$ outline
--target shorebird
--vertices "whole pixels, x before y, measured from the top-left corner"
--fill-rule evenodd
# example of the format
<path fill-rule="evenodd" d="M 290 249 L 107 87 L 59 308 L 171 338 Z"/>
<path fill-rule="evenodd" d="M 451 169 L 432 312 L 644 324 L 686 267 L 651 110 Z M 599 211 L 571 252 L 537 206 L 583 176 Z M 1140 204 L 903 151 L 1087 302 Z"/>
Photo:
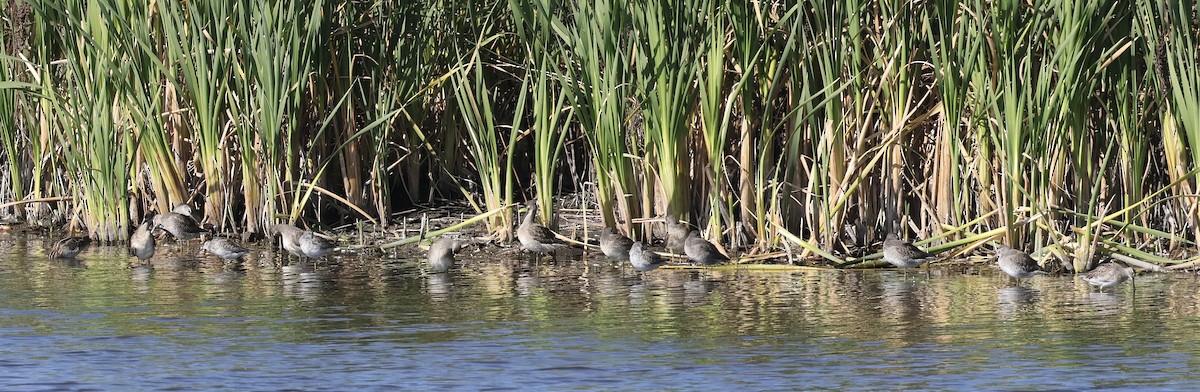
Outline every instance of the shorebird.
<path fill-rule="evenodd" d="M 534 215 L 536 211 L 536 205 L 533 201 L 527 202 L 528 211 L 517 231 L 517 237 L 523 248 L 527 251 L 535 254 L 544 253 L 548 253 L 553 257 L 556 250 L 564 248 L 568 246 L 554 236 L 553 232 L 541 225 L 535 222 Z"/>
<path fill-rule="evenodd" d="M 183 215 L 189 218 L 198 223 L 199 220 L 195 218 L 195 209 L 185 203 L 176 206 L 170 211 L 177 214 Z"/>
<path fill-rule="evenodd" d="M 269 233 L 273 241 L 276 236 L 278 236 L 282 248 L 286 251 L 298 257 L 305 257 L 305 253 L 301 248 L 299 240 L 305 231 L 289 224 L 283 223 L 273 225 L 270 229 Z"/>
<path fill-rule="evenodd" d="M 249 249 L 246 248 L 232 239 L 227 238 L 218 237 L 204 243 L 201 248 L 206 251 L 226 261 L 237 260 L 249 253 Z"/>
<path fill-rule="evenodd" d="M 145 260 L 153 256 L 155 249 L 155 241 L 152 233 L 151 222 L 147 221 L 139 225 L 130 238 L 130 254 L 137 257 L 141 260 Z"/>
<path fill-rule="evenodd" d="M 1101 292 L 1106 288 L 1114 286 L 1134 277 L 1134 272 L 1132 268 L 1122 266 L 1122 265 L 1110 261 L 1101 264 L 1090 271 L 1078 276 L 1090 285 L 1097 287 Z"/>
<path fill-rule="evenodd" d="M 91 243 L 91 239 L 87 237 L 66 237 L 55 242 L 46 254 L 51 258 L 73 259 Z"/>
<path fill-rule="evenodd" d="M 691 230 L 688 224 L 680 222 L 674 215 L 666 215 L 667 235 L 667 239 L 666 246 L 669 251 L 675 254 L 684 254 L 686 241 Z"/>
<path fill-rule="evenodd" d="M 710 242 L 702 238 L 698 230 L 691 230 L 686 238 L 684 245 L 684 252 L 687 256 L 689 260 L 704 266 L 709 266 L 716 265 L 729 260 L 729 258 L 718 251 L 716 247 Z"/>
<path fill-rule="evenodd" d="M 177 212 L 167 212 L 167 213 L 156 215 L 152 218 L 152 223 L 155 229 L 165 230 L 178 240 L 187 240 L 199 238 L 206 232 L 198 226 L 196 222 L 191 216 L 182 214 Z"/>
<path fill-rule="evenodd" d="M 884 260 L 898 268 L 905 269 L 918 267 L 928 260 L 932 255 L 909 243 L 899 239 L 895 233 L 889 233 L 886 238 L 883 244 L 883 255 Z"/>
<path fill-rule="evenodd" d="M 599 242 L 602 252 L 609 258 L 614 260 L 623 261 L 630 260 L 631 254 L 630 250 L 634 243 L 634 241 L 618 232 L 615 228 L 605 227 L 600 230 Z"/>
<path fill-rule="evenodd" d="M 1039 275 L 1046 275 L 1047 273 L 1041 269 L 1034 259 L 1024 252 L 1004 245 L 999 245 L 996 250 L 997 259 L 997 263 L 1001 270 L 1017 280 L 1019 285 L 1021 279 L 1027 279 Z"/>
<path fill-rule="evenodd" d="M 443 273 L 452 268 L 455 262 L 455 253 L 469 243 L 447 237 L 442 237 L 431 245 L 427 257 L 428 262 L 434 273 Z"/>
<path fill-rule="evenodd" d="M 318 259 L 338 249 L 336 243 L 311 231 L 306 231 L 297 239 L 301 250 L 307 258 Z"/>
<path fill-rule="evenodd" d="M 642 242 L 638 241 L 632 243 L 628 253 L 628 258 L 634 268 L 641 272 L 647 272 L 658 268 L 666 264 L 659 255 L 649 250 L 644 250 Z"/>

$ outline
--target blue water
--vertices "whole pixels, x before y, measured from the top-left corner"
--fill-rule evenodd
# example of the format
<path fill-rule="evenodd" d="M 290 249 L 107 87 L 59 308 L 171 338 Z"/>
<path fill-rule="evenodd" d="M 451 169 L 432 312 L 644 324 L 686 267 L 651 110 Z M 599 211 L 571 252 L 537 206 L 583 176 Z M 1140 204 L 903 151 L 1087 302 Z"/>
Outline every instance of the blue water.
<path fill-rule="evenodd" d="M 1195 390 L 1200 320 L 1200 285 L 1195 274 L 1146 274 L 1107 293 L 1096 293 L 1072 277 L 1038 277 L 1019 286 L 988 266 L 910 274 L 887 271 L 808 271 L 786 272 L 659 270 L 644 274 L 595 259 L 536 265 L 516 261 L 470 260 L 448 275 L 427 274 L 417 255 L 343 255 L 317 264 L 293 262 L 281 268 L 279 256 L 262 248 L 242 263 L 229 265 L 200 256 L 196 245 L 172 245 L 156 255 L 151 267 L 136 266 L 119 247 L 94 247 L 74 262 L 44 259 L 40 237 L 0 237 L 0 390 L 534 390 L 792 390 L 796 389 L 1041 390 L 1122 389 Z"/>

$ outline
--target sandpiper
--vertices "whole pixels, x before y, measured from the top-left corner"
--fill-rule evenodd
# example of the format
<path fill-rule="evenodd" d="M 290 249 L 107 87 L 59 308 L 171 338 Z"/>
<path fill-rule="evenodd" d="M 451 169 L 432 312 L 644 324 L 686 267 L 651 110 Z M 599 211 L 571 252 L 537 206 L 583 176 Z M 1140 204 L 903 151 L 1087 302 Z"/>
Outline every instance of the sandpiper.
<path fill-rule="evenodd" d="M 883 255 L 884 260 L 898 268 L 906 269 L 918 267 L 926 261 L 932 255 L 909 243 L 899 239 L 895 233 L 889 233 L 886 238 L 883 244 Z"/>
<path fill-rule="evenodd" d="M 1030 255 L 1020 250 L 1014 249 L 1005 245 L 999 245 L 996 250 L 997 262 L 1001 270 L 1017 280 L 1019 285 L 1021 279 L 1027 279 L 1037 275 L 1047 275 Z"/>
<path fill-rule="evenodd" d="M 630 250 L 634 243 L 631 239 L 621 234 L 614 228 L 606 227 L 600 230 L 599 242 L 602 252 L 610 259 L 621 261 L 625 261 L 630 259 Z"/>
<path fill-rule="evenodd" d="M 431 245 L 427 257 L 428 262 L 434 273 L 443 273 L 452 268 L 455 262 L 455 253 L 469 243 L 447 237 L 442 237 Z"/>
<path fill-rule="evenodd" d="M 691 230 L 688 224 L 680 222 L 674 215 L 667 215 L 665 219 L 667 226 L 667 239 L 666 246 L 669 251 L 675 254 L 684 254 L 686 241 Z"/>
<path fill-rule="evenodd" d="M 339 249 L 334 242 L 326 238 L 311 231 L 306 231 L 299 237 L 298 242 L 300 246 L 300 250 L 308 257 L 314 259 L 319 259 L 332 252 Z"/>
<path fill-rule="evenodd" d="M 66 237 L 55 242 L 47 253 L 50 258 L 73 259 L 81 252 L 88 247 L 91 242 L 90 237 Z"/>
<path fill-rule="evenodd" d="M 647 272 L 658 268 L 666 264 L 659 255 L 649 250 L 644 250 L 642 242 L 638 241 L 632 244 L 628 254 L 628 258 L 634 268 L 641 272 Z"/>
<path fill-rule="evenodd" d="M 1084 281 L 1102 291 L 1106 288 L 1114 286 L 1134 277 L 1134 272 L 1132 268 L 1122 266 L 1122 265 L 1110 261 L 1101 264 L 1090 271 L 1078 276 Z"/>
<path fill-rule="evenodd" d="M 187 240 L 199 238 L 206 232 L 200 228 L 192 217 L 175 212 L 167 212 L 167 213 L 156 215 L 152 218 L 152 222 L 155 229 L 165 230 L 178 240 Z"/>
<path fill-rule="evenodd" d="M 170 211 L 177 214 L 183 215 L 189 218 L 198 223 L 199 221 L 195 215 L 195 209 L 185 203 L 176 206 Z"/>
<path fill-rule="evenodd" d="M 284 250 L 298 257 L 305 257 L 305 253 L 301 248 L 299 239 L 306 232 L 290 224 L 280 223 L 272 226 L 269 231 L 273 241 L 278 236 L 281 245 Z"/>
<path fill-rule="evenodd" d="M 249 253 L 249 249 L 246 248 L 232 239 L 218 237 L 204 243 L 201 248 L 206 251 L 226 261 L 237 260 Z"/>
<path fill-rule="evenodd" d="M 686 238 L 684 245 L 684 252 L 687 256 L 689 260 L 704 266 L 709 266 L 716 265 L 729 260 L 729 258 L 718 251 L 716 247 L 710 242 L 702 238 L 698 230 L 691 230 Z"/>
<path fill-rule="evenodd" d="M 151 223 L 147 221 L 139 225 L 130 238 L 130 253 L 141 260 L 145 260 L 153 256 L 155 249 L 155 241 L 151 231 Z"/>
<path fill-rule="evenodd" d="M 535 222 L 534 217 L 536 210 L 536 204 L 532 201 L 527 203 L 528 211 L 517 231 L 517 236 L 519 241 L 525 250 L 536 254 L 541 253 L 548 253 L 553 257 L 556 250 L 568 247 L 563 242 L 554 236 L 553 232 L 541 225 Z"/>

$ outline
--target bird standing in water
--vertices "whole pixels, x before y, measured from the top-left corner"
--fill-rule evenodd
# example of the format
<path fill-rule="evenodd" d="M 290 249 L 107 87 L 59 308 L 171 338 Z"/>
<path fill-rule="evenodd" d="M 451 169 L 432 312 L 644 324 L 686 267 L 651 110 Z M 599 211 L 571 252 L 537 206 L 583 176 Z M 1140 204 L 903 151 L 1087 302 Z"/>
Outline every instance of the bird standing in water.
<path fill-rule="evenodd" d="M 226 261 L 237 260 L 249 253 L 249 249 L 246 248 L 232 239 L 218 237 L 204 243 L 201 248 L 205 251 L 218 257 Z"/>
<path fill-rule="evenodd" d="M 639 241 L 632 243 L 629 253 L 629 260 L 634 268 L 641 272 L 647 272 L 658 268 L 666 264 L 659 255 L 649 250 L 643 249 L 643 243 Z"/>
<path fill-rule="evenodd" d="M 665 219 L 667 227 L 667 238 L 666 247 L 669 252 L 676 254 L 685 254 L 685 245 L 691 230 L 688 224 L 681 222 L 673 215 L 667 215 Z"/>
<path fill-rule="evenodd" d="M 306 232 L 290 224 L 283 223 L 279 223 L 274 225 L 270 228 L 269 233 L 273 239 L 278 237 L 281 247 L 289 253 L 298 257 L 305 257 L 305 252 L 301 249 L 299 239 Z"/>
<path fill-rule="evenodd" d="M 339 249 L 334 242 L 311 231 L 305 231 L 298 239 L 299 246 L 304 255 L 313 259 L 319 259 L 330 253 Z"/>
<path fill-rule="evenodd" d="M 527 251 L 536 254 L 549 253 L 553 258 L 555 251 L 568 247 L 563 242 L 554 236 L 553 232 L 535 221 L 536 204 L 532 201 L 527 203 L 528 209 L 527 213 L 517 230 L 517 237 L 523 248 Z"/>
<path fill-rule="evenodd" d="M 174 207 L 171 212 L 178 214 L 183 215 L 191 219 L 198 224 L 200 219 L 196 219 L 195 209 L 185 203 L 184 204 L 180 204 Z"/>
<path fill-rule="evenodd" d="M 130 238 L 130 253 L 143 261 L 153 256 L 155 249 L 155 241 L 152 233 L 151 222 L 147 221 L 139 225 Z"/>
<path fill-rule="evenodd" d="M 929 259 L 932 255 L 906 241 L 900 240 L 895 233 L 889 233 L 886 238 L 883 244 L 883 256 L 884 260 L 898 268 L 905 269 L 918 267 Z"/>
<path fill-rule="evenodd" d="M 1086 273 L 1079 275 L 1080 279 L 1097 288 L 1102 292 L 1106 288 L 1114 286 L 1134 277 L 1134 272 L 1132 268 L 1126 267 L 1114 262 L 1110 261 L 1101 264 L 1090 271 Z"/>
<path fill-rule="evenodd" d="M 630 250 L 634 243 L 634 241 L 618 232 L 615 228 L 605 227 L 600 230 L 599 242 L 602 252 L 609 258 L 613 260 L 625 261 L 630 259 Z"/>
<path fill-rule="evenodd" d="M 199 238 L 207 232 L 198 226 L 196 222 L 191 216 L 182 214 L 175 212 L 167 212 L 167 213 L 156 215 L 151 220 L 155 229 L 165 230 L 178 240 L 187 240 Z"/>
<path fill-rule="evenodd" d="M 701 237 L 698 230 L 691 230 L 686 238 L 684 245 L 684 252 L 690 260 L 704 266 L 710 266 L 720 264 L 730 259 L 726 256 L 719 252 L 715 245 Z"/>
<path fill-rule="evenodd" d="M 1001 244 L 996 250 L 997 259 L 997 263 L 1001 270 L 1018 281 L 1018 285 L 1021 279 L 1027 279 L 1039 275 L 1046 275 L 1047 273 L 1041 269 L 1034 259 L 1024 252 Z"/>
<path fill-rule="evenodd" d="M 60 259 L 73 259 L 90 245 L 91 241 L 90 237 L 66 237 L 55 242 L 46 254 L 51 258 Z"/>
<path fill-rule="evenodd" d="M 455 262 L 455 254 L 471 242 L 458 240 L 447 237 L 442 237 L 431 245 L 427 256 L 427 260 L 434 273 L 443 273 L 452 268 Z"/>

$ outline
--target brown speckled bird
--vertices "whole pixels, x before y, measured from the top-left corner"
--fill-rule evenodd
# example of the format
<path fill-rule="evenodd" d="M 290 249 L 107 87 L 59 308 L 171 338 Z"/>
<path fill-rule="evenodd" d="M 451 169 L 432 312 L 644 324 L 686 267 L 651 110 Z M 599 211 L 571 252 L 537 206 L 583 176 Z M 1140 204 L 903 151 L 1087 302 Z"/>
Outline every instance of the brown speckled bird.
<path fill-rule="evenodd" d="M 898 268 L 904 269 L 917 267 L 926 262 L 931 255 L 908 242 L 899 239 L 895 233 L 889 233 L 886 238 L 883 244 L 883 255 L 884 260 Z"/>
<path fill-rule="evenodd" d="M 200 228 L 192 217 L 175 212 L 167 212 L 167 213 L 155 215 L 152 219 L 154 228 L 166 231 L 178 240 L 187 240 L 199 238 L 207 232 Z"/>
<path fill-rule="evenodd" d="M 73 259 L 90 245 L 91 239 L 87 237 L 66 237 L 55 242 L 47 252 L 47 254 L 50 258 Z"/>
<path fill-rule="evenodd" d="M 227 261 L 239 259 L 249 253 L 249 249 L 246 248 L 232 239 L 219 237 L 210 240 L 204 243 L 201 248 L 205 251 Z"/>
<path fill-rule="evenodd" d="M 465 246 L 472 242 L 468 241 L 459 240 L 447 237 L 442 237 L 432 244 L 428 253 L 427 259 L 431 269 L 436 273 L 443 273 L 452 268 L 455 262 L 455 254 Z"/>
<path fill-rule="evenodd" d="M 1017 279 L 1019 285 L 1021 279 L 1026 279 L 1038 275 L 1047 275 L 1030 255 L 1020 250 L 1014 249 L 1005 245 L 999 245 L 996 250 L 997 258 L 997 263 L 1000 269 L 1010 276 Z"/>
<path fill-rule="evenodd" d="M 174 207 L 171 212 L 186 216 L 187 217 L 198 223 L 200 219 L 196 219 L 196 213 L 195 209 L 188 204 L 184 203 L 185 204 L 180 204 Z"/>
<path fill-rule="evenodd" d="M 599 241 L 601 251 L 610 259 L 621 261 L 625 261 L 630 259 L 630 250 L 634 243 L 634 241 L 618 232 L 615 228 L 605 227 L 600 230 Z"/>
<path fill-rule="evenodd" d="M 141 223 L 131 236 L 130 241 L 130 254 L 137 257 L 141 260 L 145 260 L 153 256 L 155 252 L 155 240 L 152 234 L 151 221 Z"/>
<path fill-rule="evenodd" d="M 629 253 L 629 259 L 633 267 L 640 272 L 647 272 L 658 268 L 666 264 L 659 255 L 647 249 L 644 249 L 642 242 L 638 241 L 632 243 Z"/>
<path fill-rule="evenodd" d="M 689 259 L 694 262 L 704 266 L 710 266 L 720 264 L 730 259 L 726 256 L 719 252 L 715 245 L 701 237 L 698 230 L 691 230 L 686 239 L 684 246 L 684 250 Z"/>
<path fill-rule="evenodd" d="M 1102 291 L 1106 288 L 1114 286 L 1134 277 L 1134 272 L 1132 268 L 1126 267 L 1114 262 L 1109 261 L 1101 264 L 1090 271 L 1078 276 L 1084 281 Z"/>
<path fill-rule="evenodd" d="M 269 233 L 273 241 L 277 238 L 282 248 L 286 251 L 298 257 L 305 257 L 305 253 L 301 249 L 299 240 L 305 231 L 290 224 L 284 223 L 279 223 L 274 225 L 270 228 Z"/>
<path fill-rule="evenodd" d="M 536 205 L 532 200 L 527 204 L 528 211 L 517 231 L 517 236 L 519 241 L 524 249 L 535 254 L 548 253 L 553 256 L 555 251 L 568 247 L 563 242 L 554 236 L 553 232 L 541 225 L 535 222 Z"/>
<path fill-rule="evenodd" d="M 686 241 L 691 230 L 688 224 L 681 222 L 673 215 L 667 215 L 665 219 L 667 227 L 667 237 L 666 246 L 667 250 L 675 254 L 684 254 Z"/>
<path fill-rule="evenodd" d="M 313 259 L 319 259 L 330 253 L 339 249 L 334 242 L 311 231 L 305 231 L 298 239 L 299 246 L 304 255 Z"/>

